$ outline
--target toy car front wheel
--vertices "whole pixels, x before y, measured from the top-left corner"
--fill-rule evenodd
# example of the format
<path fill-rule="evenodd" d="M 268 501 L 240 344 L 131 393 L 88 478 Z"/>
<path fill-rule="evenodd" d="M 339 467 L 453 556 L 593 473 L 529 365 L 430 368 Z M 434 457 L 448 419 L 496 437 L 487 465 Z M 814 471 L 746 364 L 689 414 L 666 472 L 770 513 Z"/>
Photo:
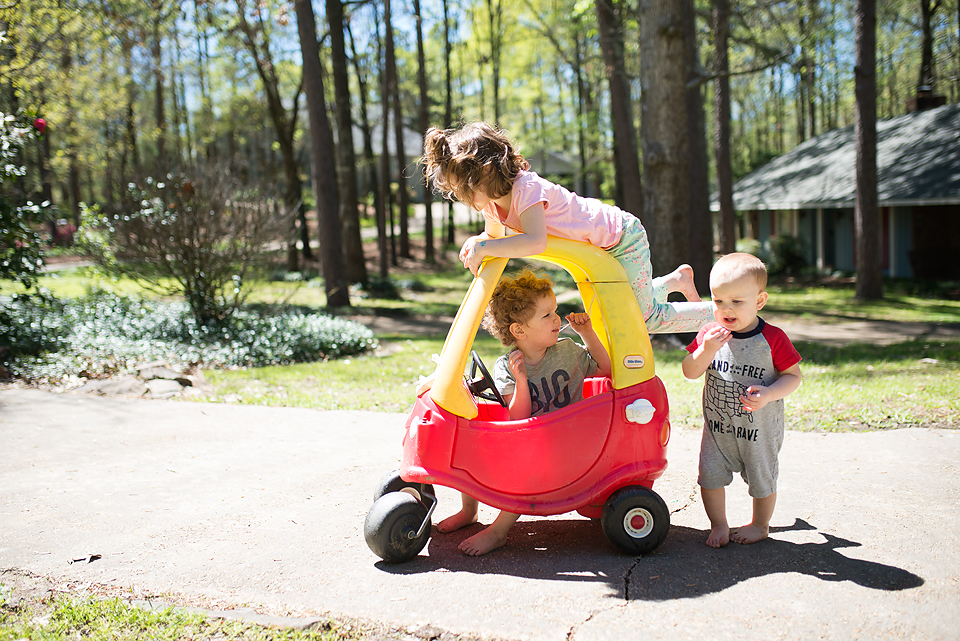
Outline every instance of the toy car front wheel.
<path fill-rule="evenodd" d="M 375 490 L 373 499 L 376 501 L 387 493 L 404 491 L 410 494 L 419 500 L 424 501 L 420 491 L 424 489 L 431 495 L 435 495 L 434 489 L 432 485 L 428 484 L 422 487 L 420 483 L 404 481 L 400 476 L 399 471 L 396 470 L 389 473 L 382 478 Z"/>
<path fill-rule="evenodd" d="M 606 502 L 601 515 L 601 526 L 606 536 L 612 543 L 625 552 L 632 554 L 644 554 L 652 551 L 661 544 L 666 537 L 670 526 L 669 511 L 663 499 L 652 490 L 642 486 L 628 486 L 615 491 Z"/>
<path fill-rule="evenodd" d="M 377 499 L 367 514 L 364 525 L 364 533 L 367 544 L 374 553 L 385 561 L 393 563 L 405 562 L 417 556 L 424 547 L 430 535 L 431 525 L 428 516 L 428 510 L 422 502 L 407 492 L 398 491 L 387 493 Z M 422 534 L 416 536 L 422 527 Z"/>

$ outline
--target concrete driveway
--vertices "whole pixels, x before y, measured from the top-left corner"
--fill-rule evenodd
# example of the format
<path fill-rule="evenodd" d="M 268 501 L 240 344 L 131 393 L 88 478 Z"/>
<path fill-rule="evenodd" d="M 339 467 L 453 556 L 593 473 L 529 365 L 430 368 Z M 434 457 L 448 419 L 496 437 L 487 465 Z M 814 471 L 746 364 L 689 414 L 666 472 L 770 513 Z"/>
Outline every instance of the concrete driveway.
<path fill-rule="evenodd" d="M 309 623 L 314 615 L 369 620 L 429 639 L 447 633 L 486 638 L 544 640 L 858 638 L 957 639 L 960 622 L 960 431 L 920 429 L 834 434 L 788 432 L 782 455 L 779 497 L 771 539 L 752 546 L 705 547 L 707 524 L 695 485 L 699 432 L 675 431 L 669 448 L 670 467 L 655 487 L 672 511 L 672 529 L 665 543 L 652 555 L 636 558 L 618 554 L 595 523 L 574 514 L 548 518 L 523 517 L 513 529 L 507 547 L 480 558 L 463 557 L 456 545 L 479 526 L 449 535 L 436 534 L 416 560 L 395 567 L 379 561 L 364 544 L 362 525 L 377 480 L 398 465 L 404 415 L 136 400 L 10 389 L 0 393 L 0 569 L 34 574 L 83 591 L 221 610 L 248 607 L 291 624 Z M 728 493 L 728 512 L 733 524 L 749 521 L 750 505 L 743 483 L 735 481 Z M 439 487 L 440 502 L 434 522 L 458 510 L 458 494 Z M 480 519 L 488 524 L 495 512 L 485 509 Z"/>

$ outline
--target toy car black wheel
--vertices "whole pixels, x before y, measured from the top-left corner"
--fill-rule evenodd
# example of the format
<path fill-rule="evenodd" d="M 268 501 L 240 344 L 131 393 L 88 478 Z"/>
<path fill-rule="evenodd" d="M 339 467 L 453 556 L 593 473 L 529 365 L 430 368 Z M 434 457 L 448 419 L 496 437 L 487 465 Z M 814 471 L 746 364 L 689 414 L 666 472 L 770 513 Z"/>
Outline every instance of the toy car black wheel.
<path fill-rule="evenodd" d="M 471 357 L 472 361 L 468 383 L 468 387 L 472 394 L 477 397 L 486 400 L 499 403 L 502 407 L 507 407 L 507 403 L 495 385 L 491 376 L 475 350 L 471 350 Z M 480 376 L 476 376 L 479 370 Z"/>
<path fill-rule="evenodd" d="M 612 543 L 625 552 L 632 554 L 644 554 L 652 551 L 660 545 L 666 537 L 669 530 L 670 522 L 669 511 L 663 499 L 652 490 L 642 486 L 628 486 L 615 491 L 605 503 L 601 517 L 601 526 L 606 536 Z"/>
<path fill-rule="evenodd" d="M 389 492 L 379 498 L 373 505 L 367 514 L 364 525 L 365 539 L 370 549 L 383 560 L 392 563 L 401 563 L 416 557 L 426 544 L 430 536 L 431 524 L 427 516 L 428 511 L 422 502 L 406 492 Z M 416 535 L 426 521 L 421 536 Z"/>
<path fill-rule="evenodd" d="M 382 478 L 375 490 L 373 498 L 374 502 L 387 493 L 404 491 L 410 494 L 422 502 L 425 502 L 420 490 L 425 489 L 430 495 L 435 496 L 435 492 L 432 484 L 426 484 L 424 489 L 420 483 L 404 481 L 400 476 L 399 471 L 396 470 L 389 473 Z"/>

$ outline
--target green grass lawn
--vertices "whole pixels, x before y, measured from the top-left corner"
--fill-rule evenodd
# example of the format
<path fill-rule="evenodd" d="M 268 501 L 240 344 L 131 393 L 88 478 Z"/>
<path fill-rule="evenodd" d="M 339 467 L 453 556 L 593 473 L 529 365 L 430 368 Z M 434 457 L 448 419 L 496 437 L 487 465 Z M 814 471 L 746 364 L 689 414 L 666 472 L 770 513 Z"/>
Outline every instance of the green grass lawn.
<path fill-rule="evenodd" d="M 836 348 L 800 343 L 804 385 L 786 401 L 788 424 L 795 429 L 833 430 L 886 428 L 909 425 L 960 426 L 960 342 L 915 341 L 888 346 L 858 345 Z M 401 337 L 381 337 L 381 349 L 363 356 L 314 363 L 241 370 L 204 371 L 206 393 L 199 400 L 299 407 L 407 412 L 412 405 L 418 379 L 434 371 L 431 355 L 440 351 L 444 338 Z M 764 316 L 775 323 L 783 320 L 830 323 L 852 320 L 890 320 L 926 323 L 960 323 L 960 301 L 922 296 L 905 283 L 887 284 L 884 300 L 866 303 L 855 300 L 853 285 L 815 287 L 773 282 Z M 353 292 L 354 314 L 386 314 L 414 318 L 426 316 L 453 316 L 472 277 L 456 263 L 442 268 L 399 274 L 394 279 L 400 293 L 400 299 L 385 299 L 368 296 L 358 288 Z M 670 395 L 672 421 L 677 427 L 699 427 L 701 381 L 686 381 L 679 370 L 685 351 L 663 347 L 656 348 L 657 370 Z M 94 268 L 86 267 L 45 275 L 40 283 L 60 297 L 78 296 L 94 286 L 129 294 L 143 293 L 134 282 L 105 278 Z M 303 282 L 273 281 L 254 283 L 250 301 L 281 302 L 320 308 L 325 302 L 319 281 Z M 505 349 L 483 332 L 475 347 L 489 366 Z M 560 294 L 574 286 L 565 271 L 549 269 Z M 17 291 L 11 283 L 0 283 L 0 294 Z"/>
<path fill-rule="evenodd" d="M 827 347 L 811 343 L 796 344 L 804 359 L 801 365 L 804 377 L 803 386 L 786 400 L 787 422 L 791 429 L 814 430 L 854 430 L 915 426 L 960 427 L 960 342 L 911 342 L 888 346 L 855 345 L 839 348 Z M 255 369 L 205 372 L 210 390 L 205 400 L 278 406 L 407 412 L 413 405 L 418 378 L 434 371 L 431 355 L 440 351 L 443 339 L 402 337 L 386 340 L 377 354 L 328 362 Z M 671 421 L 677 428 L 700 428 L 702 379 L 690 381 L 683 376 L 680 366 L 685 350 L 656 347 L 657 373 L 667 388 L 671 406 Z M 495 340 L 484 335 L 473 346 L 488 366 L 506 350 Z"/>
<path fill-rule="evenodd" d="M 960 427 L 960 341 L 942 342 L 913 341 L 889 346 L 853 345 L 837 348 L 799 341 L 796 346 L 804 359 L 801 365 L 803 380 L 802 386 L 785 400 L 787 426 L 791 429 L 837 431 L 919 426 Z M 671 421 L 675 426 L 698 429 L 701 425 L 701 406 L 702 378 L 691 382 L 683 376 L 679 366 L 686 352 L 679 350 L 657 351 L 657 372 L 666 385 L 671 405 Z"/>
<path fill-rule="evenodd" d="M 960 323 L 960 300 L 949 300 L 928 297 L 904 291 L 900 287 L 888 285 L 883 300 L 865 302 L 855 299 L 853 286 L 812 287 L 808 286 L 798 287 L 781 284 L 774 284 L 767 288 L 770 295 L 768 303 L 763 312 L 765 316 L 786 316 L 796 320 L 803 320 L 820 323 L 833 323 L 854 320 L 878 320 L 937 323 Z"/>
<path fill-rule="evenodd" d="M 398 337 L 381 340 L 381 347 L 374 353 L 357 357 L 320 362 L 242 370 L 206 371 L 203 377 L 212 388 L 204 400 L 275 406 L 304 407 L 322 409 L 370 410 L 390 412 L 407 412 L 412 405 L 419 378 L 430 374 L 436 369 L 431 355 L 440 353 L 444 338 Z M 484 334 L 473 346 L 485 363 L 491 364 L 503 350 L 498 341 Z"/>

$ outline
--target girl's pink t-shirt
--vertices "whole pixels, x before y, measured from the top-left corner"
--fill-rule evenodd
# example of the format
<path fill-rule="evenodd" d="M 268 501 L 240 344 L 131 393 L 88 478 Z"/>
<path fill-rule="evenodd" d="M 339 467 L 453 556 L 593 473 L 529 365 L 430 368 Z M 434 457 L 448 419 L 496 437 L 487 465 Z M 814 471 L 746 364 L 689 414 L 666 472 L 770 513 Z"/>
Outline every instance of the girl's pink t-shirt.
<path fill-rule="evenodd" d="M 512 186 L 510 211 L 505 213 L 492 201 L 482 211 L 484 217 L 504 225 L 514 231 L 522 233 L 523 229 L 519 215 L 532 206 L 540 202 L 544 204 L 546 229 L 548 234 L 568 239 L 586 242 L 606 250 L 619 242 L 622 231 L 623 216 L 628 215 L 616 206 L 606 204 L 597 199 L 582 197 L 529 171 L 522 171 Z"/>

